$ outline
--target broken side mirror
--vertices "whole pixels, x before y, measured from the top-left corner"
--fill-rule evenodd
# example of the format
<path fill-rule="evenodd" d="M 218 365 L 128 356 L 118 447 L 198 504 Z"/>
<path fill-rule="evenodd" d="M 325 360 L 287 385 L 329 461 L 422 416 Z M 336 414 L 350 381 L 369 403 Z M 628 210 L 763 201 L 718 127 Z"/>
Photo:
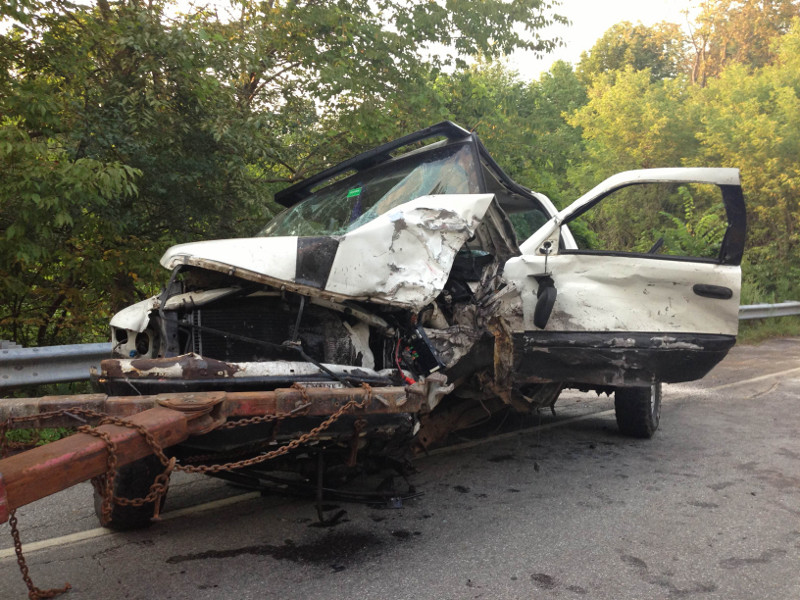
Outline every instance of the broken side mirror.
<path fill-rule="evenodd" d="M 544 256 L 544 272 L 540 275 L 535 275 L 538 284 L 537 299 L 534 311 L 533 320 L 535 326 L 540 329 L 544 329 L 551 315 L 556 300 L 557 292 L 548 267 L 548 259 L 551 254 L 556 254 L 559 246 L 559 240 L 560 228 L 554 226 L 537 248 L 537 253 Z"/>
<path fill-rule="evenodd" d="M 540 329 L 544 329 L 551 315 L 553 309 L 557 294 L 553 279 L 549 276 L 537 277 L 538 286 L 537 301 L 535 308 L 533 320 L 536 327 Z"/>

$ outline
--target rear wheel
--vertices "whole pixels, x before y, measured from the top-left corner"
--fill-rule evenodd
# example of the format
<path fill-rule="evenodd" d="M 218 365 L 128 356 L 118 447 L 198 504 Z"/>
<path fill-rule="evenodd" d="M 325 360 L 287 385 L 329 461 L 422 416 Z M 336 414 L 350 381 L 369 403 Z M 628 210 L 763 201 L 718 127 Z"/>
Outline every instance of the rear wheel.
<path fill-rule="evenodd" d="M 620 431 L 623 435 L 640 438 L 651 438 L 659 426 L 660 419 L 662 390 L 661 383 L 659 382 L 646 387 L 620 387 L 615 390 L 615 410 L 617 423 Z"/>
<path fill-rule="evenodd" d="M 148 493 L 156 477 L 164 471 L 164 467 L 156 456 L 151 455 L 126 465 L 119 469 L 114 479 L 114 496 L 131 499 L 145 497 Z M 128 530 L 139 529 L 149 526 L 154 513 L 155 500 L 139 506 L 121 505 L 113 503 L 110 522 L 103 525 L 114 530 Z M 95 488 L 94 495 L 94 504 L 96 514 L 102 523 L 103 519 L 102 512 L 103 497 Z M 161 496 L 159 509 L 163 508 L 166 494 Z"/>

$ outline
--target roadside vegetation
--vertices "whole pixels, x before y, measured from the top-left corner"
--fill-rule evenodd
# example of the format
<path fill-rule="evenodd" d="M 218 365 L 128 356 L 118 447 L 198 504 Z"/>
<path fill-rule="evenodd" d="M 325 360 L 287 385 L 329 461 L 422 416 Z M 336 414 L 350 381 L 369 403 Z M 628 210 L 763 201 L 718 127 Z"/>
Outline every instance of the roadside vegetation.
<path fill-rule="evenodd" d="M 503 57 L 519 47 L 546 53 L 557 42 L 538 35 L 548 22 L 562 19 L 547 1 L 454 0 L 446 5 L 387 0 L 268 2 L 231 1 L 228 13 L 164 0 L 75 0 L 11 0 L 0 8 L 0 337 L 28 346 L 106 340 L 108 318 L 119 308 L 155 293 L 164 278 L 157 260 L 168 245 L 191 240 L 251 235 L 276 213 L 273 192 L 378 143 L 446 119 L 477 131 L 494 157 L 513 178 L 564 205 L 612 173 L 628 169 L 679 166 L 729 166 L 741 168 L 749 221 L 742 304 L 800 299 L 800 127 L 800 3 L 796 0 L 704 0 L 686 24 L 662 23 L 651 27 L 624 22 L 613 26 L 576 65 L 558 63 L 536 80 L 527 81 L 504 66 Z M 718 207 L 685 197 L 681 219 L 652 225 L 646 239 L 664 237 L 686 246 L 717 233 Z M 634 224 L 650 223 L 654 208 L 644 203 L 632 212 L 603 214 L 604 239 L 624 237 Z M 793 331 L 798 321 L 779 319 L 762 331 Z M 576 231 L 582 242 L 600 248 L 604 242 L 587 232 Z M 761 325 L 743 324 L 746 340 L 751 333 Z"/>
<path fill-rule="evenodd" d="M 755 345 L 771 338 L 792 337 L 800 337 L 800 316 L 789 316 L 775 318 L 754 320 L 741 322 L 737 341 L 738 343 Z"/>

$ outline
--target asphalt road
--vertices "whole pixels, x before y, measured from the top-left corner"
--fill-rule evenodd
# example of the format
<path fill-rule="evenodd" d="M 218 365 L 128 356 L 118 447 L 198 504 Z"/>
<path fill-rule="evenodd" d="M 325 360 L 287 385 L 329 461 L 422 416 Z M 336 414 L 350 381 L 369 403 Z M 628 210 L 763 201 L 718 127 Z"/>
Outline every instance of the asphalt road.
<path fill-rule="evenodd" d="M 609 398 L 571 393 L 557 404 L 558 416 L 543 415 L 541 427 L 479 444 L 469 444 L 419 460 L 413 482 L 424 495 L 395 510 L 345 504 L 347 518 L 335 527 L 318 528 L 312 502 L 247 493 L 211 478 L 184 476 L 174 480 L 164 519 L 146 531 L 122 534 L 97 529 L 89 484 L 81 485 L 17 511 L 33 580 L 42 588 L 72 583 L 66 599 L 343 598 L 417 599 L 505 598 L 643 599 L 678 598 L 795 600 L 800 597 L 800 361 L 800 337 L 737 349 L 703 381 L 665 387 L 661 429 L 652 440 L 631 440 L 618 435 Z M 0 598 L 26 598 L 27 591 L 18 572 L 7 524 L 0 526 Z"/>

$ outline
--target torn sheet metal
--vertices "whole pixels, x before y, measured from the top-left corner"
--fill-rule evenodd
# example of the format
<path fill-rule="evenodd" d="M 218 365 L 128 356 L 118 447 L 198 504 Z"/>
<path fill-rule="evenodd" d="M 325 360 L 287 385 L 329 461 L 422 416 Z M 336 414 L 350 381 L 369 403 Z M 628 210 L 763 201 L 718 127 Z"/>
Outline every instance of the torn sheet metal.
<path fill-rule="evenodd" d="M 182 264 L 200 267 L 255 281 L 291 285 L 293 290 L 315 296 L 328 292 L 343 299 L 367 299 L 419 310 L 431 302 L 441 292 L 457 252 L 474 233 L 493 198 L 493 194 L 456 194 L 421 197 L 394 208 L 353 231 L 337 237 L 329 236 L 316 238 L 270 237 L 210 241 L 179 245 L 169 249 L 162 258 L 161 264 L 170 269 Z"/>
<path fill-rule="evenodd" d="M 474 233 L 494 196 L 490 194 L 448 195 L 423 197 L 396 208 L 342 237 L 326 289 L 343 295 L 366 296 L 373 300 L 380 299 L 419 310 L 434 300 L 441 291 L 448 276 L 457 252 Z"/>
<path fill-rule="evenodd" d="M 466 356 L 472 349 L 475 343 L 483 337 L 484 333 L 480 330 L 459 325 L 455 325 L 444 329 L 437 329 L 425 328 L 425 333 L 436 349 L 446 366 L 454 366 Z"/>
<path fill-rule="evenodd" d="M 113 316 L 109 325 L 122 329 L 139 332 L 144 332 L 148 324 L 150 313 L 159 307 L 159 296 L 154 296 L 125 308 Z M 164 310 L 174 310 L 191 307 L 199 307 L 214 301 L 224 298 L 240 291 L 239 287 L 227 287 L 197 292 L 192 292 L 174 295 L 165 302 Z"/>
<path fill-rule="evenodd" d="M 111 327 L 137 332 L 143 332 L 147 328 L 149 321 L 151 312 L 157 308 L 158 304 L 158 297 L 152 297 L 147 299 L 126 307 L 114 315 L 110 322 Z"/>

